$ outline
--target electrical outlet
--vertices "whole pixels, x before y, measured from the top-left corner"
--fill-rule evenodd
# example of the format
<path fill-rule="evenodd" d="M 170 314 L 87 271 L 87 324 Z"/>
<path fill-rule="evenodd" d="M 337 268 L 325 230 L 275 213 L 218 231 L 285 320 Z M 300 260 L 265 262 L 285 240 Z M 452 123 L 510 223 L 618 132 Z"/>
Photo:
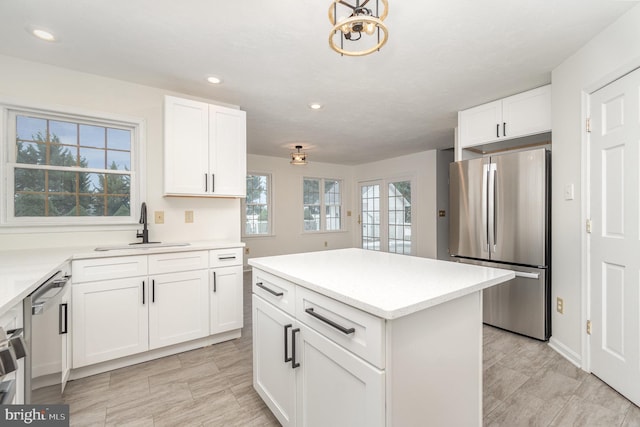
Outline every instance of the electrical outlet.
<path fill-rule="evenodd" d="M 186 211 L 185 212 L 185 223 L 193 223 L 194 221 L 194 212 L 190 210 Z"/>
<path fill-rule="evenodd" d="M 352 212 L 351 210 L 347 210 L 347 217 L 351 217 L 352 216 Z"/>
<path fill-rule="evenodd" d="M 324 247 L 328 247 L 328 242 L 326 241 L 324 241 Z"/>
<path fill-rule="evenodd" d="M 155 224 L 164 224 L 164 211 L 155 211 L 154 214 L 154 220 Z"/>
<path fill-rule="evenodd" d="M 557 300 L 557 302 L 556 309 L 558 313 L 563 314 L 563 307 L 564 309 L 563 299 L 558 297 Z"/>
<path fill-rule="evenodd" d="M 250 251 L 249 247 L 245 247 L 245 252 L 244 252 L 247 256 L 250 252 Z"/>

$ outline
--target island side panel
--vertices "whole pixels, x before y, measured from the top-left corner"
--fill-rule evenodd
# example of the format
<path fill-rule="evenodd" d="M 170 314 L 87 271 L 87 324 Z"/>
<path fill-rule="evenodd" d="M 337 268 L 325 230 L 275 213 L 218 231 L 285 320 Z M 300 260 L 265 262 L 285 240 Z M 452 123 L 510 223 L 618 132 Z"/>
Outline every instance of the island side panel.
<path fill-rule="evenodd" d="M 482 426 L 482 291 L 446 302 L 407 316 L 387 322 L 386 335 L 387 347 L 387 426 L 465 426 Z"/>

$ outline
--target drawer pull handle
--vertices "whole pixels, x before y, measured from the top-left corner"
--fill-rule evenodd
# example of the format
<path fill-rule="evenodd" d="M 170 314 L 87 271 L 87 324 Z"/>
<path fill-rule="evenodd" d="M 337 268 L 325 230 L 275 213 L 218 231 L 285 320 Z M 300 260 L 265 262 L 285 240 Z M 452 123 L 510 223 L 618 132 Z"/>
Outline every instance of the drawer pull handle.
<path fill-rule="evenodd" d="M 284 326 L 284 362 L 287 363 L 291 361 L 293 357 L 288 357 L 288 328 L 292 328 L 293 324 L 288 324 Z"/>
<path fill-rule="evenodd" d="M 292 358 L 291 356 L 292 368 L 294 369 L 300 366 L 300 365 L 301 364 L 296 362 L 296 341 L 295 337 L 298 332 L 300 332 L 300 328 L 294 328 L 296 329 L 292 329 L 292 334 L 291 332 L 292 338 Z"/>
<path fill-rule="evenodd" d="M 313 308 L 308 308 L 304 311 L 308 314 L 329 325 L 343 333 L 347 335 L 351 334 L 355 332 L 355 328 L 346 328 L 321 315 L 316 313 Z"/>
<path fill-rule="evenodd" d="M 235 254 L 234 256 L 220 256 L 219 255 L 218 260 L 235 260 L 236 258 Z"/>
<path fill-rule="evenodd" d="M 213 292 L 216 293 L 217 291 L 217 278 L 215 270 L 213 273 Z"/>
<path fill-rule="evenodd" d="M 257 282 L 256 285 L 257 286 L 260 288 L 261 288 L 277 297 L 283 296 L 283 292 L 277 292 L 265 286 L 264 286 L 262 282 Z"/>

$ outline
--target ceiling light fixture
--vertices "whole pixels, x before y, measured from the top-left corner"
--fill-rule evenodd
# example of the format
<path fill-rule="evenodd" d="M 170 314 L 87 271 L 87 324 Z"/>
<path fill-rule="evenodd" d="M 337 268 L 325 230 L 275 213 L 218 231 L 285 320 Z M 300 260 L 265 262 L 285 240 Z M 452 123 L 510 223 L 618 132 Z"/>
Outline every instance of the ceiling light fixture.
<path fill-rule="evenodd" d="M 344 0 L 334 0 L 329 9 L 329 19 L 333 26 L 329 36 L 329 44 L 331 48 L 342 55 L 353 56 L 364 56 L 380 49 L 388 41 L 388 30 L 383 22 L 388 13 L 388 0 L 375 0 L 375 12 L 371 9 L 365 7 L 372 0 L 355 0 L 355 6 Z M 339 13 L 345 10 L 350 16 L 338 18 Z M 383 6 L 382 12 L 378 11 L 380 1 Z M 376 36 L 374 38 L 368 36 Z"/>
<path fill-rule="evenodd" d="M 212 84 L 218 84 L 222 83 L 222 79 L 218 77 L 214 76 L 211 76 L 207 78 L 207 81 Z"/>
<path fill-rule="evenodd" d="M 296 145 L 295 148 L 297 151 L 291 153 L 291 159 L 290 164 L 295 165 L 306 165 L 307 163 L 306 157 L 306 153 L 300 151 L 303 147 L 300 145 Z"/>
<path fill-rule="evenodd" d="M 56 40 L 55 36 L 51 33 L 48 31 L 42 29 L 36 28 L 35 28 L 30 32 L 36 37 L 42 40 L 52 42 Z"/>
<path fill-rule="evenodd" d="M 310 103 L 309 106 L 309 108 L 314 110 L 318 110 L 323 108 L 323 105 L 319 103 Z"/>

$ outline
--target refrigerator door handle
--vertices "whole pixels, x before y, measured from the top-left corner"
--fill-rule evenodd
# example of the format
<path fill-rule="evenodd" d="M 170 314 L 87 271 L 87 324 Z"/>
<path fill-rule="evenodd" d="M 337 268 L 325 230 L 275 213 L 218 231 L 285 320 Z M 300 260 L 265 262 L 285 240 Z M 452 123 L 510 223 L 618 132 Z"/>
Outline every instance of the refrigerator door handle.
<path fill-rule="evenodd" d="M 483 164 L 482 181 L 482 193 L 481 198 L 482 204 L 481 209 L 482 221 L 482 225 L 483 231 L 482 236 L 483 238 L 482 245 L 486 247 L 487 253 L 491 252 L 490 251 L 489 232 L 488 215 L 487 217 L 488 207 L 488 199 L 487 192 L 489 177 L 489 164 Z"/>
<path fill-rule="evenodd" d="M 516 277 L 520 277 L 525 278 L 538 280 L 540 276 L 540 273 L 530 273 L 524 272 L 514 271 Z"/>
<path fill-rule="evenodd" d="M 496 178 L 497 172 L 497 168 L 495 163 L 490 163 L 488 166 L 489 181 L 488 190 L 488 234 L 490 230 L 491 239 L 489 242 L 489 247 L 493 249 L 489 252 L 496 252 L 497 232 L 497 221 L 496 198 L 497 194 L 496 188 L 497 182 Z"/>

